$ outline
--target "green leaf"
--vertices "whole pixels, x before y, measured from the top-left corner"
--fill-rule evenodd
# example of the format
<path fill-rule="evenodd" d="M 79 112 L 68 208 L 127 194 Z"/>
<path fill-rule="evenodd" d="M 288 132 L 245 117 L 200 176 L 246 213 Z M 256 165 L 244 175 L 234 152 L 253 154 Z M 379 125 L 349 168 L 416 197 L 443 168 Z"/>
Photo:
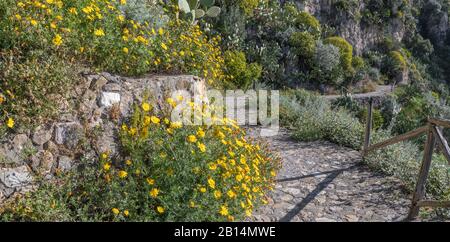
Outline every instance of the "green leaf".
<path fill-rule="evenodd" d="M 199 0 L 188 0 L 188 4 L 189 4 L 191 10 L 194 10 L 198 8 Z"/>
<path fill-rule="evenodd" d="M 206 11 L 206 15 L 208 15 L 210 17 L 217 17 L 221 12 L 221 8 L 216 6 L 212 6 L 214 7 L 209 8 L 207 12 Z"/>
<path fill-rule="evenodd" d="M 213 6 L 215 2 L 215 0 L 200 0 L 200 3 L 201 5 L 206 7 L 209 8 Z"/>
<path fill-rule="evenodd" d="M 191 10 L 187 1 L 185 0 L 178 0 L 178 3 L 179 9 L 185 13 L 187 13 L 191 12 Z"/>
<path fill-rule="evenodd" d="M 195 11 L 194 9 L 195 18 L 197 19 L 201 18 L 205 16 L 205 11 L 201 9 L 196 9 Z"/>

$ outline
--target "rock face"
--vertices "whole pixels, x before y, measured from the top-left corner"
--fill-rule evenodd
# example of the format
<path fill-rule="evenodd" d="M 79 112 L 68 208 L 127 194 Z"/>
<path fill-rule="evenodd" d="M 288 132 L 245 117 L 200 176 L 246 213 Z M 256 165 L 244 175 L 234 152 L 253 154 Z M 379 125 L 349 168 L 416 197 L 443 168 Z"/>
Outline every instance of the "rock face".
<path fill-rule="evenodd" d="M 34 175 L 42 175 L 51 179 L 53 172 L 64 172 L 74 168 L 79 160 L 86 157 L 93 158 L 104 152 L 108 152 L 112 156 L 117 156 L 119 147 L 117 136 L 120 123 L 130 115 L 133 103 L 142 102 L 143 96 L 149 97 L 151 102 L 157 110 L 161 108 L 166 99 L 173 91 L 184 90 L 192 94 L 204 95 L 206 91 L 206 86 L 204 81 L 194 76 L 189 75 L 171 76 L 150 76 L 139 78 L 129 78 L 103 73 L 81 73 L 79 83 L 73 90 L 68 100 L 73 103 L 72 108 L 68 108 L 68 102 L 64 101 L 60 109 L 62 113 L 57 121 L 40 126 L 26 133 L 12 135 L 0 140 L 0 202 L 18 192 L 27 191 L 32 188 Z"/>
<path fill-rule="evenodd" d="M 381 24 L 369 24 L 362 21 L 362 14 L 366 8 L 366 1 L 360 0 L 352 1 L 352 9 L 347 13 L 341 9 L 337 9 L 336 1 L 330 0 L 309 0 L 305 1 L 296 1 L 298 6 L 305 11 L 315 16 L 321 23 L 325 23 L 335 28 L 336 34 L 347 40 L 354 47 L 355 55 L 361 55 L 364 51 L 372 48 L 383 41 L 387 33 L 392 38 L 398 41 L 402 41 L 406 32 L 405 27 L 401 19 L 396 18 L 392 18 L 388 21 Z M 398 6 L 393 6 L 391 10 L 392 14 L 397 14 L 398 10 Z"/>

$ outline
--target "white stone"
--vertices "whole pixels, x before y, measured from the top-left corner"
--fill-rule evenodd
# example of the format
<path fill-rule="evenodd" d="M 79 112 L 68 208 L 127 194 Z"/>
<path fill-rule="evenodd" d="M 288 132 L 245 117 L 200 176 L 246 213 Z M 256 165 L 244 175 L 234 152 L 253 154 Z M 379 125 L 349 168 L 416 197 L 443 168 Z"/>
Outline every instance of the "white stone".
<path fill-rule="evenodd" d="M 102 107 L 111 107 L 113 104 L 120 103 L 121 99 L 121 95 L 119 93 L 107 92 L 103 92 L 101 93 L 100 104 L 98 104 Z"/>
<path fill-rule="evenodd" d="M 25 186 L 30 184 L 33 180 L 33 178 L 27 166 L 23 166 L 19 167 L 10 169 L 1 169 L 0 172 L 0 180 L 6 187 L 11 188 L 16 188 Z"/>

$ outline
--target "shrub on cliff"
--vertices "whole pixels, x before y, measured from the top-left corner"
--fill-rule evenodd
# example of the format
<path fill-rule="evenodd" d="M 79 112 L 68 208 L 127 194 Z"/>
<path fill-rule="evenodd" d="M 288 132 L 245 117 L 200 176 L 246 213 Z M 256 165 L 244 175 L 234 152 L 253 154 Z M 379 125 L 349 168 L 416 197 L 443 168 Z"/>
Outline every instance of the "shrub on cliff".
<path fill-rule="evenodd" d="M 344 80 L 344 73 L 341 65 L 340 64 L 340 53 L 339 48 L 333 45 L 329 44 L 323 44 L 320 40 L 316 47 L 313 60 L 313 69 L 311 73 L 313 78 L 315 79 L 317 83 L 326 84 L 335 86 L 339 86 Z"/>
<path fill-rule="evenodd" d="M 291 36 L 289 40 L 290 45 L 294 47 L 295 51 L 298 56 L 306 61 L 310 60 L 313 57 L 316 50 L 316 41 L 313 35 L 307 32 L 296 32 L 291 35 Z"/>
<path fill-rule="evenodd" d="M 325 45 L 326 44 L 331 44 L 339 48 L 341 56 L 341 63 L 345 71 L 347 71 L 353 73 L 352 61 L 353 59 L 353 46 L 344 39 L 340 37 L 329 37 L 323 41 Z"/>

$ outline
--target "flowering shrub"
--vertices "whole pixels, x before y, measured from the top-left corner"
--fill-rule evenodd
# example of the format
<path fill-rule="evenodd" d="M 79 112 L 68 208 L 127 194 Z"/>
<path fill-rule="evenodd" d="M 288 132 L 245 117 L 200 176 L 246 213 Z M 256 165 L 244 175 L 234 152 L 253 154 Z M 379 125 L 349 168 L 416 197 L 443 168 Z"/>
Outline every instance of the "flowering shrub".
<path fill-rule="evenodd" d="M 49 0 L 41 1 L 35 0 L 33 1 L 19 1 L 15 4 L 10 4 L 9 16 L 11 37 L 11 42 L 22 48 L 31 48 L 62 52 L 68 55 L 77 56 L 106 70 L 127 74 L 140 74 L 154 71 L 175 72 L 199 72 L 193 73 L 209 79 L 218 79 L 221 60 L 220 55 L 220 50 L 217 46 L 219 39 L 215 38 L 208 39 L 197 26 L 192 26 L 181 21 L 171 22 L 164 28 L 155 29 L 152 23 L 145 21 L 141 23 L 125 16 L 120 6 L 128 4 L 126 0 L 69 0 L 65 1 L 57 0 Z"/>
<path fill-rule="evenodd" d="M 101 155 L 100 161 L 82 166 L 60 186 L 47 184 L 25 199 L 19 199 L 17 205 L 11 206 L 1 214 L 0 220 L 55 220 L 110 221 L 230 221 L 239 220 L 251 215 L 255 207 L 266 202 L 265 193 L 272 187 L 280 161 L 263 146 L 254 143 L 245 137 L 245 132 L 238 127 L 235 122 L 227 119 L 216 119 L 222 125 L 206 126 L 186 126 L 155 115 L 149 103 L 144 103 L 136 108 L 130 122 L 122 125 L 120 134 L 124 159 L 115 159 L 106 153 Z M 176 101 L 169 99 L 168 102 L 174 105 Z"/>
<path fill-rule="evenodd" d="M 129 210 L 136 218 L 151 218 L 155 220 L 184 221 L 221 221 L 242 219 L 243 215 L 251 216 L 253 210 L 258 204 L 266 202 L 264 197 L 267 190 L 271 188 L 277 167 L 277 159 L 264 148 L 257 144 L 252 144 L 245 136 L 245 132 L 238 127 L 235 122 L 227 119 L 220 120 L 223 125 L 211 126 L 182 126 L 182 124 L 152 115 L 148 105 L 144 103 L 141 108 L 137 108 L 129 125 L 123 124 L 121 133 L 122 143 L 126 154 L 130 158 L 124 163 L 118 164 L 109 170 L 108 160 L 103 160 L 104 174 L 107 179 L 111 179 L 111 186 L 118 189 L 123 196 L 110 205 L 121 211 Z M 124 193 L 131 187 L 139 190 L 137 195 Z M 142 202 L 141 196 L 145 199 L 144 209 L 140 206 L 129 206 Z M 175 102 L 169 99 L 170 104 Z"/>
<path fill-rule="evenodd" d="M 133 15 L 129 15 L 128 1 L 124 0 L 6 0 L 0 2 L 0 54 L 2 59 L 8 60 L 12 58 L 17 66 L 8 65 L 0 62 L 0 72 L 7 75 L 0 75 L 0 116 L 2 124 L 20 114 L 28 115 L 31 120 L 35 119 L 30 110 L 23 112 L 12 107 L 50 106 L 28 101 L 48 95 L 50 91 L 45 81 L 65 72 L 74 67 L 74 63 L 82 63 L 98 69 L 126 75 L 138 75 L 146 73 L 191 74 L 205 78 L 210 84 L 219 85 L 224 76 L 222 69 L 224 62 L 219 44 L 220 37 L 207 37 L 198 26 L 178 20 L 163 22 L 145 18 L 141 21 L 133 19 Z M 30 71 L 28 75 L 15 76 L 9 75 L 8 69 L 19 69 L 27 63 L 35 61 L 38 66 L 47 66 L 48 73 L 47 78 L 37 72 Z M 63 78 L 56 86 L 70 88 L 74 79 Z M 15 104 L 6 107 L 1 104 L 15 96 Z M 49 67 L 46 63 L 46 59 L 55 60 Z M 152 17 L 156 19 L 162 19 L 161 15 Z M 27 89 L 26 96 L 20 90 Z M 26 88 L 21 85 L 28 82 Z M 179 11 L 175 7 L 172 11 Z M 63 94 L 64 89 L 58 93 Z M 36 59 L 44 60 L 36 62 Z"/>

